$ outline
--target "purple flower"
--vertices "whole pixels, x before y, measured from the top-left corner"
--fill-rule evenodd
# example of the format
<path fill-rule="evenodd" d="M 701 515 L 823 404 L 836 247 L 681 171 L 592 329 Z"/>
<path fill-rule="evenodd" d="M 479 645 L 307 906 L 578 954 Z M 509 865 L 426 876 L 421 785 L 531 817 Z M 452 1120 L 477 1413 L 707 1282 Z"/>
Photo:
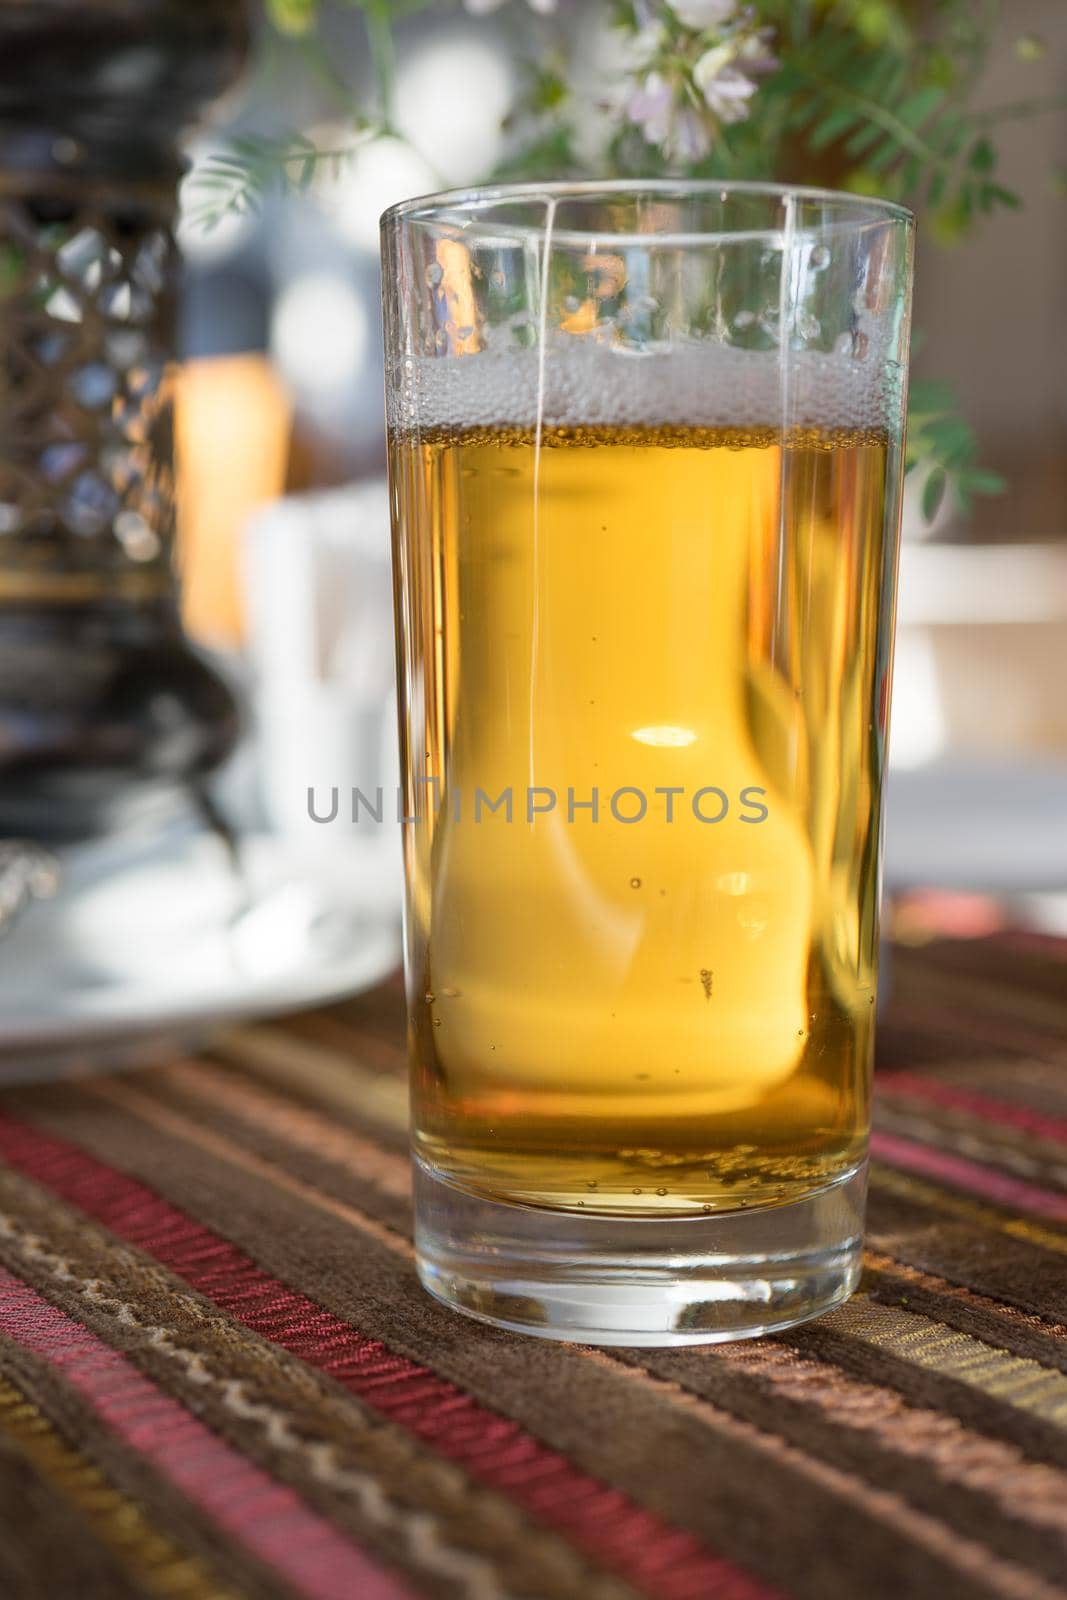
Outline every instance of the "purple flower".
<path fill-rule="evenodd" d="M 731 63 L 732 53 L 728 46 L 718 46 L 706 52 L 695 65 L 693 72 L 694 80 L 712 113 L 720 122 L 729 124 L 746 120 L 749 110 L 748 102 L 757 89 L 756 83 Z"/>
<path fill-rule="evenodd" d="M 743 121 L 749 116 L 759 74 L 773 69 L 776 64 L 771 49 L 773 30 L 760 26 L 756 6 L 736 4 L 736 0 L 672 0 L 671 6 L 661 6 L 659 21 L 642 28 L 632 37 L 633 85 L 623 108 L 628 120 L 640 127 L 647 142 L 659 148 L 667 159 L 690 165 L 703 159 L 711 150 L 718 128 Z"/>
<path fill-rule="evenodd" d="M 629 120 L 640 127 L 647 142 L 660 147 L 667 156 L 689 164 L 702 159 L 711 149 L 711 137 L 705 121 L 697 110 L 687 105 L 679 97 L 679 86 L 673 85 L 656 70 L 645 75 L 628 100 L 626 110 Z"/>
<path fill-rule="evenodd" d="M 682 108 L 675 116 L 669 147 L 684 163 L 694 163 L 702 159 L 710 152 L 712 141 L 705 120 L 692 108 Z"/>
<path fill-rule="evenodd" d="M 766 74 L 775 70 L 779 63 L 773 52 L 772 46 L 774 31 L 769 27 L 758 27 L 743 35 L 737 42 L 737 60 L 744 62 L 747 73 Z"/>
<path fill-rule="evenodd" d="M 663 145 L 669 136 L 674 102 L 674 91 L 659 72 L 653 71 L 647 74 L 630 96 L 626 109 L 629 120 L 640 126 L 647 142 L 651 144 Z"/>

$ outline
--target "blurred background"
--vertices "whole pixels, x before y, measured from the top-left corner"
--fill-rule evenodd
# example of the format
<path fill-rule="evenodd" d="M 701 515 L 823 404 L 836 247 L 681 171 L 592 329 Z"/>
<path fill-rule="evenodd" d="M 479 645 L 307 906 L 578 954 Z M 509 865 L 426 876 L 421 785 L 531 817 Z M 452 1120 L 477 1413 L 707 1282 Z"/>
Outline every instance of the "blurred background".
<path fill-rule="evenodd" d="M 152 750 L 214 726 L 216 754 L 189 761 L 200 815 L 174 831 L 115 829 L 65 855 L 57 915 L 20 925 L 0 976 L 9 1047 L 54 1036 L 58 1011 L 84 1032 L 86 1018 L 170 1014 L 307 1002 L 375 980 L 399 960 L 399 827 L 341 815 L 329 829 L 308 818 L 308 789 L 395 793 L 396 750 L 377 219 L 387 205 L 419 193 L 535 171 L 563 177 L 587 163 L 608 110 L 631 139 L 636 111 L 605 106 L 603 86 L 635 72 L 606 8 L 564 0 L 449 0 L 417 7 L 274 0 L 253 18 L 247 52 L 238 0 L 219 1 L 241 77 L 228 69 L 212 82 L 211 7 L 190 8 L 200 66 L 167 114 L 200 127 L 188 143 L 178 222 L 177 369 L 128 366 L 123 403 L 109 401 L 128 461 L 136 460 L 153 386 L 175 404 L 177 557 L 184 628 L 243 714 L 240 739 L 216 687 L 189 689 L 191 667 L 138 691 Z M 907 478 L 887 823 L 886 877 L 895 931 L 919 940 L 941 925 L 978 933 L 1007 919 L 1067 932 L 1067 144 L 1067 10 L 1060 0 L 1011 0 L 976 61 L 972 102 L 997 108 L 997 201 L 966 229 L 949 202 L 920 207 L 914 377 L 952 383 L 974 436 L 974 471 L 1003 479 L 1002 493 L 929 495 L 929 461 Z M 52 348 L 29 333 L 33 361 L 54 362 L 55 328 L 83 319 L 87 337 L 131 319 L 144 266 L 116 220 L 98 216 L 57 251 L 48 205 L 33 201 L 37 243 L 84 306 L 59 293 L 46 302 Z M 0 72 L 0 113 L 64 115 L 64 70 L 78 71 L 77 5 L 63 0 L 54 14 L 73 19 L 69 62 L 32 42 L 44 12 L 12 0 L 6 22 L 17 51 Z M 138 511 L 107 519 L 128 488 L 94 479 L 60 540 L 67 560 L 83 533 L 119 538 L 130 570 L 166 555 Z M 991 9 L 957 0 L 910 8 L 900 0 L 838 0 L 836 8 L 875 55 L 901 17 L 966 17 Z M 52 420 L 60 438 L 90 433 L 115 380 L 93 363 L 66 374 Z M 152 121 L 151 71 L 118 28 L 96 88 L 113 97 L 118 51 L 135 87 L 127 109 Z M 717 173 L 729 119 L 712 82 L 684 171 Z M 0 911 L 52 886 L 48 865 L 20 857 L 6 879 L 0 844 Z M 842 172 L 810 136 L 794 179 L 835 183 Z M 144 0 L 143 14 L 163 19 L 169 51 L 186 49 L 174 0 Z M 677 0 L 672 26 L 700 27 L 725 9 L 706 0 Z M 66 485 L 78 466 L 66 443 L 60 464 L 42 453 L 33 470 Z M 59 168 L 84 159 L 76 140 L 53 136 L 44 161 Z M 726 7 L 758 56 L 767 42 L 746 11 Z M 843 176 L 885 191 L 897 167 Z M 17 509 L 0 492 L 0 534 L 16 531 Z M 620 6 L 638 43 L 645 6 Z M 19 83 L 33 69 L 45 73 L 29 101 Z M 107 290 L 107 273 L 122 269 L 133 289 Z M 97 13 L 119 16 L 112 0 L 93 0 Z"/>
<path fill-rule="evenodd" d="M 937 226 L 920 229 L 916 295 L 917 377 L 951 378 L 977 436 L 980 463 L 1005 479 L 1003 494 L 978 498 L 965 516 L 947 495 L 930 527 L 920 515 L 921 472 L 908 480 L 892 743 L 893 780 L 887 857 L 890 883 L 1027 891 L 1067 888 L 1067 517 L 1067 298 L 1065 294 L 1067 110 L 1009 122 L 1001 130 L 999 179 L 1022 195 L 1025 208 L 997 212 L 963 242 L 939 243 Z M 506 11 L 476 16 L 453 7 L 436 8 L 396 25 L 395 138 L 371 142 L 336 176 L 303 195 L 268 193 L 258 214 L 226 215 L 210 232 L 188 219 L 181 231 L 186 276 L 182 331 L 182 553 L 187 624 L 204 643 L 229 649 L 248 643 L 249 615 L 239 578 L 240 552 L 253 509 L 279 496 L 380 479 L 384 461 L 377 216 L 387 204 L 415 193 L 476 181 L 508 158 L 510 132 L 501 124 L 518 88 L 513 25 Z M 352 142 L 346 111 L 373 98 L 363 19 L 341 9 L 324 13 L 318 25 L 330 71 L 305 43 L 261 28 L 256 74 L 232 104 L 233 118 L 198 141 L 190 153 L 199 162 L 244 129 L 299 129 L 321 149 Z M 976 100 L 994 106 L 1061 96 L 1067 84 L 1067 12 L 1059 0 L 1015 0 L 1005 11 Z M 574 6 L 552 22 L 570 32 L 570 56 L 596 81 L 618 48 L 598 9 Z M 1020 38 L 1039 41 L 1039 60 L 1018 47 Z"/>

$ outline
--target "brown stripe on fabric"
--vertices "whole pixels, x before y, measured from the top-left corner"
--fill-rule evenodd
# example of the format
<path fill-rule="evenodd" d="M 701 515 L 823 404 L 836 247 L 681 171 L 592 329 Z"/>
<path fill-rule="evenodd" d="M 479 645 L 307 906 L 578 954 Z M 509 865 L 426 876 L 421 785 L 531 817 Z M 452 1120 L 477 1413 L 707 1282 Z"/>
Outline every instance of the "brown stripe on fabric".
<path fill-rule="evenodd" d="M 953 1108 L 936 1107 L 927 1102 L 901 1095 L 890 1101 L 883 1097 L 876 1108 L 875 1124 L 879 1130 L 894 1133 L 936 1148 L 961 1154 L 969 1159 L 1050 1188 L 1067 1189 L 1067 1146 L 1039 1140 L 1021 1130 L 974 1116 Z"/>
<path fill-rule="evenodd" d="M 406 1078 L 390 1073 L 376 1073 L 362 1067 L 354 1055 L 297 1038 L 278 1027 L 259 1026 L 239 1029 L 217 1042 L 211 1053 L 218 1059 L 239 1065 L 293 1092 L 314 1097 L 319 1104 L 336 1107 L 370 1121 L 384 1132 L 406 1141 L 408 1121 L 408 1089 Z"/>
<path fill-rule="evenodd" d="M 139 1084 L 149 1096 L 201 1122 L 209 1108 L 212 1129 L 339 1199 L 349 1200 L 410 1238 L 411 1231 L 411 1168 L 408 1154 L 383 1149 L 377 1140 L 351 1126 L 348 1118 L 299 1105 L 272 1087 L 266 1087 L 209 1062 L 187 1061 L 154 1072 Z"/>
<path fill-rule="evenodd" d="M 875 1082 L 883 1070 L 890 1073 L 903 1068 L 914 1071 L 933 1072 L 940 1077 L 951 1070 L 968 1070 L 974 1062 L 988 1056 L 991 1048 L 989 1039 L 978 1046 L 973 1038 L 955 1030 L 951 1017 L 940 1011 L 908 1006 L 895 991 L 886 1014 L 879 1018 L 875 1039 Z M 994 1059 L 1002 1066 L 1006 1056 L 998 1052 Z M 1026 1058 L 1021 1046 L 1017 1052 L 1019 1060 Z"/>
<path fill-rule="evenodd" d="M 336 1050 L 343 1054 L 354 1054 L 367 1070 L 403 1077 L 407 1069 L 407 1013 L 403 987 L 387 983 L 348 1000 L 326 1007 L 288 1014 L 275 1023 L 292 1036 Z"/>
<path fill-rule="evenodd" d="M 878 1251 L 865 1251 L 862 1287 L 870 1299 L 886 1305 L 907 1307 L 1011 1352 L 1067 1373 L 1067 1324 L 1055 1322 L 976 1292 L 966 1286 L 910 1266 Z"/>
<path fill-rule="evenodd" d="M 1067 1572 L 1067 1473 L 1027 1461 L 1018 1449 L 969 1431 L 951 1416 L 931 1409 L 910 1406 L 892 1391 L 850 1377 L 831 1364 L 800 1354 L 775 1339 L 720 1346 L 712 1355 L 694 1350 L 644 1353 L 621 1357 L 763 1428 L 775 1430 L 806 1451 L 861 1480 L 896 1493 L 912 1505 L 938 1518 L 973 1542 L 987 1544 L 1006 1559 L 1041 1570 L 1047 1578 L 1058 1580 Z"/>
<path fill-rule="evenodd" d="M 903 1357 L 907 1361 L 948 1376 L 1040 1419 L 1067 1425 L 1067 1375 L 984 1342 L 909 1309 L 880 1305 L 859 1292 L 848 1303 L 829 1312 L 822 1325 Z"/>
<path fill-rule="evenodd" d="M 1032 1460 L 1067 1471 L 1067 1432 L 1057 1418 L 1039 1415 L 943 1369 L 910 1359 L 903 1348 L 894 1349 L 859 1337 L 856 1329 L 845 1322 L 835 1324 L 823 1318 L 780 1336 L 801 1354 L 833 1363 L 844 1372 L 863 1381 L 896 1391 L 909 1405 L 948 1413 L 969 1429 L 1014 1446 Z M 942 1328 L 942 1338 L 965 1340 L 968 1336 Z M 880 1306 L 875 1308 L 891 1320 L 892 1310 Z M 1040 1369 L 1047 1376 L 1063 1377 L 1061 1373 Z"/>
<path fill-rule="evenodd" d="M 406 1012 L 402 994 L 399 998 L 388 991 L 378 991 L 379 995 L 390 1003 L 377 1006 L 355 1002 L 351 1006 L 306 1012 L 285 1018 L 285 1026 L 293 1035 L 344 1053 L 355 1053 L 364 1065 L 374 1070 L 402 1075 L 407 1069 Z"/>
<path fill-rule="evenodd" d="M 360 1030 L 372 1032 L 393 1040 L 399 1048 L 404 1046 L 407 1015 L 403 974 L 399 972 L 374 988 L 336 1002 L 326 1007 L 294 1014 L 292 1019 L 299 1023 L 309 1018 L 324 1016 Z"/>
<path fill-rule="evenodd" d="M 686 1414 L 655 1389 L 636 1391 L 619 1364 L 599 1364 L 581 1350 L 523 1340 L 457 1317 L 428 1300 L 398 1252 L 396 1235 L 340 1222 L 338 1203 L 288 1193 L 285 1229 L 273 1224 L 279 1193 L 267 1178 L 250 1173 L 239 1150 L 233 1163 L 204 1156 L 191 1124 L 179 1138 L 172 1113 L 165 1132 L 154 1119 L 161 1107 L 125 1082 L 107 1087 L 107 1098 L 73 1090 L 62 1108 L 40 1097 L 19 1097 L 37 1121 L 69 1134 L 74 1124 L 79 1144 L 141 1178 L 233 1240 L 267 1268 L 361 1329 L 462 1386 L 484 1403 L 515 1418 L 573 1461 L 804 1600 L 851 1600 L 860 1589 L 874 1600 L 899 1600 L 900 1593 L 927 1592 L 955 1600 L 980 1594 L 1023 1595 L 1014 1572 L 991 1579 L 997 1560 L 987 1551 L 979 1580 L 970 1561 L 958 1564 L 953 1536 L 928 1518 L 915 1525 L 913 1509 L 826 1467 L 780 1439 L 724 1415 L 711 1428 L 708 1414 Z M 766 1540 L 771 1525 L 781 1536 Z"/>
<path fill-rule="evenodd" d="M 907 1503 L 898 1493 L 873 1484 L 853 1471 L 844 1471 L 825 1461 L 800 1453 L 789 1440 L 763 1433 L 747 1421 L 731 1415 L 671 1377 L 635 1364 L 621 1352 L 587 1351 L 588 1361 L 624 1372 L 637 1391 L 655 1394 L 681 1414 L 700 1417 L 710 1429 L 720 1430 L 740 1440 L 757 1434 L 778 1457 L 800 1456 L 805 1477 L 826 1487 L 838 1498 L 842 1518 L 875 1509 L 908 1545 L 911 1553 L 939 1557 L 952 1569 L 931 1591 L 940 1597 L 977 1595 L 984 1590 L 1025 1600 L 1047 1600 L 1067 1593 L 1060 1582 L 1046 1580 L 1016 1563 L 994 1554 L 987 1545 L 971 1540 L 926 1512 Z M 868 1548 L 866 1572 L 849 1595 L 874 1593 L 872 1585 L 881 1575 L 881 1556 Z M 898 1595 L 914 1592 L 906 1586 L 897 1590 Z M 712 1362 L 721 1352 L 705 1352 Z M 781 1527 L 783 1514 L 780 1507 L 776 1524 Z M 820 1530 L 825 1540 L 829 1529 Z"/>
<path fill-rule="evenodd" d="M 18 1444 L 35 1470 L 74 1505 L 100 1541 L 112 1552 L 131 1578 L 160 1600 L 234 1600 L 236 1591 L 224 1587 L 202 1563 L 179 1548 L 166 1534 L 152 1525 L 139 1506 L 116 1490 L 92 1460 L 61 1438 L 39 1406 L 6 1378 L 0 1378 L 0 1429 Z"/>
<path fill-rule="evenodd" d="M 1023 1215 L 1008 1205 L 949 1184 L 943 1185 L 935 1178 L 892 1166 L 888 1158 L 878 1158 L 872 1163 L 873 1181 L 879 1192 L 893 1199 L 906 1201 L 930 1211 L 965 1220 L 996 1235 L 1004 1235 L 1031 1245 L 1045 1253 L 1050 1265 L 1067 1255 L 1067 1228 L 1062 1224 L 1032 1215 Z"/>
<path fill-rule="evenodd" d="M 534 1524 L 508 1501 L 470 1482 L 459 1468 L 431 1456 L 406 1432 L 369 1414 L 360 1403 L 278 1348 L 221 1315 L 162 1269 L 144 1260 L 17 1174 L 0 1172 L 0 1258 L 42 1294 L 126 1356 L 160 1386 L 179 1397 L 249 1457 L 287 1483 L 361 1542 L 439 1593 L 477 1600 L 513 1594 L 567 1600 L 579 1593 L 590 1600 L 626 1600 L 634 1593 L 626 1584 L 597 1572 L 563 1540 Z"/>
<path fill-rule="evenodd" d="M 1058 1060 L 1065 1045 L 1062 1009 L 1049 1002 L 1017 993 L 1005 985 L 972 984 L 922 968 L 911 975 L 903 992 L 893 1000 L 897 1017 L 939 1031 L 951 1030 L 962 1039 L 973 1039 L 985 1053 L 1003 1047 L 1012 1057 L 1026 1052 L 1041 1060 Z"/>
<path fill-rule="evenodd" d="M 1067 1322 L 1067 1280 L 1063 1235 L 1039 1223 L 1015 1217 L 919 1179 L 875 1164 L 871 1170 L 866 1237 L 871 1246 L 907 1264 L 965 1284 L 1032 1314 Z"/>
<path fill-rule="evenodd" d="M 1013 990 L 1036 995 L 1058 1004 L 1067 1034 L 1067 943 L 1019 950 L 995 936 L 966 940 L 936 940 L 914 952 L 903 947 L 897 951 L 905 981 L 910 982 L 912 967 L 936 968 L 940 972 L 965 980 L 983 994 L 988 983 L 1009 984 Z"/>
<path fill-rule="evenodd" d="M 0 1426 L 0 1500 L 5 1535 L 0 1538 L 0 1592 L 6 1600 L 144 1600 L 147 1592 L 116 1559 L 113 1552 L 101 1542 L 90 1520 L 24 1450 L 19 1441 Z"/>
<path fill-rule="evenodd" d="M 12 1384 L 39 1410 L 57 1434 L 95 1466 L 110 1489 L 136 1506 L 148 1529 L 156 1529 L 204 1575 L 200 1588 L 194 1584 L 181 1591 L 182 1600 L 215 1600 L 225 1595 L 255 1595 L 258 1600 L 292 1600 L 292 1590 L 263 1565 L 233 1543 L 227 1535 L 113 1432 L 86 1400 L 64 1381 L 62 1373 L 31 1351 L 0 1334 L 0 1368 Z M 139 1577 L 140 1589 L 153 1594 L 143 1570 Z"/>
<path fill-rule="evenodd" d="M 408 1261 L 414 1260 L 414 1246 L 409 1236 L 381 1222 L 351 1201 L 336 1198 L 292 1171 L 282 1162 L 272 1161 L 243 1146 L 212 1126 L 208 1127 L 138 1087 L 112 1080 L 102 1080 L 85 1086 L 86 1095 L 115 1104 L 120 1110 L 128 1111 L 162 1133 L 193 1144 L 201 1152 L 253 1179 L 265 1182 L 275 1193 L 275 1200 L 283 1196 L 301 1201 L 359 1231 Z"/>
<path fill-rule="evenodd" d="M 410 1162 L 410 1137 L 408 1115 L 403 1106 L 387 1103 L 385 1113 L 376 1115 L 373 1103 L 365 1103 L 358 1085 L 354 1085 L 348 1072 L 344 1074 L 345 1095 L 342 1101 L 326 1092 L 319 1075 L 301 1071 L 286 1073 L 281 1062 L 265 1067 L 255 1065 L 251 1057 L 240 1060 L 220 1049 L 206 1051 L 188 1059 L 224 1074 L 227 1080 L 269 1094 L 283 1104 L 322 1117 L 335 1124 L 347 1128 L 376 1146 L 385 1154 L 405 1162 Z M 158 1069 L 144 1076 L 154 1083 L 158 1073 Z"/>

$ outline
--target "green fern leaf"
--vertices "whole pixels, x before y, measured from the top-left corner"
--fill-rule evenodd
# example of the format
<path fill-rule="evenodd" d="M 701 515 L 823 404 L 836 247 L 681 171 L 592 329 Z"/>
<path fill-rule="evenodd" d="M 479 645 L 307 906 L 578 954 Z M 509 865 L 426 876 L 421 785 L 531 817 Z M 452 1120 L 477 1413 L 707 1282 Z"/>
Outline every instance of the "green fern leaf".
<path fill-rule="evenodd" d="M 895 107 L 895 114 L 899 120 L 914 129 L 919 129 L 944 102 L 945 98 L 944 91 L 939 87 L 928 87 L 909 95 Z"/>
<path fill-rule="evenodd" d="M 856 158 L 860 157 L 883 137 L 884 131 L 879 125 L 865 121 L 858 131 L 847 140 L 844 147 L 849 156 Z"/>
<path fill-rule="evenodd" d="M 921 506 L 924 519 L 928 522 L 933 521 L 942 503 L 948 482 L 947 474 L 943 468 L 934 468 L 928 475 L 922 489 Z"/>
<path fill-rule="evenodd" d="M 1022 199 L 1017 193 L 1000 185 L 988 184 L 982 187 L 984 195 L 988 196 L 991 204 L 999 204 L 1009 209 L 1018 210 L 1022 204 Z"/>
<path fill-rule="evenodd" d="M 807 140 L 812 151 L 818 151 L 827 147 L 855 125 L 857 116 L 854 108 L 847 106 L 837 106 L 821 118 Z"/>
<path fill-rule="evenodd" d="M 885 171 L 899 159 L 901 154 L 901 147 L 895 138 L 890 134 L 884 141 L 867 159 L 865 163 L 867 170 L 875 174 Z"/>

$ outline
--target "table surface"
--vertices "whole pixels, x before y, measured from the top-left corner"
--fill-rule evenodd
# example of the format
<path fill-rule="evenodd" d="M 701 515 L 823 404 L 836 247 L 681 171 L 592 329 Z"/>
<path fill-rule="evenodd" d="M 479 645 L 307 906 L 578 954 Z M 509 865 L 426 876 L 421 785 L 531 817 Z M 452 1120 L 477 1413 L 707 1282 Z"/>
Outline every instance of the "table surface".
<path fill-rule="evenodd" d="M 858 1600 L 1047 1600 L 1067 1596 L 1067 943 L 1006 934 L 894 950 L 893 995 L 879 1038 L 879 1099 L 866 1274 L 853 1301 L 816 1323 L 761 1342 L 680 1352 L 599 1352 L 509 1337 L 438 1308 L 418 1287 L 412 1270 L 399 984 L 332 1008 L 235 1030 L 199 1059 L 0 1095 L 0 1593 L 8 1600 L 392 1599 L 407 1595 L 545 1600 Z"/>

